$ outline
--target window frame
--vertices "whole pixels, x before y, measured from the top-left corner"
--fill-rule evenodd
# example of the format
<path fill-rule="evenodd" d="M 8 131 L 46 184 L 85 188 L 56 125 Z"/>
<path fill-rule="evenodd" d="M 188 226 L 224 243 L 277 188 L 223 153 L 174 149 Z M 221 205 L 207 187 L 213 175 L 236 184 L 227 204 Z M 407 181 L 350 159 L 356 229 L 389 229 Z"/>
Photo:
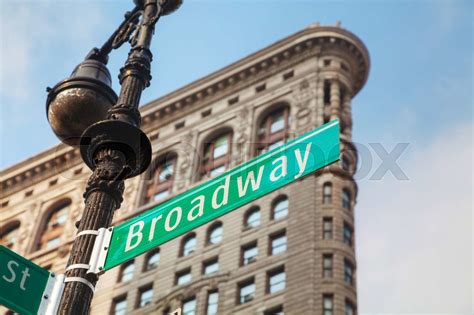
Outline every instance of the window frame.
<path fill-rule="evenodd" d="M 125 302 L 125 307 L 123 311 L 124 311 L 124 315 L 126 314 L 127 307 L 128 305 L 127 294 L 123 294 L 113 298 L 111 307 L 110 312 L 111 315 L 116 315 L 116 308 L 119 303 L 124 302 Z"/>
<path fill-rule="evenodd" d="M 322 201 L 323 205 L 327 204 L 331 204 L 332 202 L 333 191 L 333 187 L 332 183 L 328 181 L 328 182 L 323 183 L 323 188 Z M 328 192 L 326 188 L 329 188 L 329 192 Z"/>
<path fill-rule="evenodd" d="M 144 267 L 143 268 L 143 272 L 145 272 L 156 269 L 158 266 L 161 259 L 161 253 L 160 248 L 156 248 L 146 254 L 145 259 Z M 159 255 L 159 257 L 158 261 L 155 266 L 150 267 L 150 263 L 149 262 L 153 256 L 158 255 Z"/>
<path fill-rule="evenodd" d="M 323 217 L 323 240 L 331 240 L 333 239 L 334 223 L 333 217 Z M 326 223 L 329 223 L 330 225 L 330 229 L 327 229 L 326 227 Z M 326 235 L 329 235 L 329 237 L 326 237 Z"/>
<path fill-rule="evenodd" d="M 135 263 L 134 259 L 132 259 L 122 264 L 120 267 L 119 275 L 117 279 L 117 283 L 127 283 L 133 280 L 135 271 Z M 126 269 L 131 266 L 132 266 L 132 268 L 131 272 L 127 272 L 127 274 L 125 275 L 131 274 L 131 278 L 127 280 L 125 280 L 123 279 L 125 272 Z"/>
<path fill-rule="evenodd" d="M 264 115 L 260 121 L 257 127 L 256 146 L 256 155 L 259 155 L 263 153 L 268 151 L 270 146 L 275 143 L 279 141 L 287 142 L 289 137 L 290 121 L 290 106 L 286 105 L 280 106 L 273 109 Z M 277 131 L 272 133 L 271 130 L 271 126 L 275 118 L 278 117 L 281 112 L 283 112 L 283 121 L 284 125 L 283 129 Z"/>
<path fill-rule="evenodd" d="M 153 300 L 154 291 L 153 287 L 153 283 L 151 283 L 138 288 L 138 293 L 135 309 L 142 309 L 152 304 Z M 151 296 L 148 302 L 143 305 L 142 304 L 142 298 L 144 294 L 144 293 L 151 291 Z"/>
<path fill-rule="evenodd" d="M 237 284 L 238 288 L 237 293 L 237 303 L 238 305 L 242 305 L 250 302 L 256 299 L 256 286 L 255 279 L 256 278 L 252 277 L 240 282 Z M 245 287 L 249 287 L 247 286 L 253 286 L 253 292 L 251 293 L 252 297 L 248 300 L 243 300 L 242 291 Z M 248 294 L 243 297 L 250 295 L 251 294 Z"/>
<path fill-rule="evenodd" d="M 286 233 L 286 230 L 282 230 L 269 235 L 269 243 L 268 241 L 269 246 L 268 255 L 270 256 L 274 256 L 282 254 L 287 252 L 288 248 L 288 237 Z M 284 244 L 285 248 L 283 251 L 276 253 L 274 251 L 275 248 L 278 248 L 273 246 L 274 241 L 283 237 L 285 238 L 285 242 Z M 277 246 L 279 247 L 283 246 L 281 245 Z"/>
<path fill-rule="evenodd" d="M 334 274 L 334 255 L 331 253 L 327 253 L 323 254 L 322 273 L 322 277 L 325 279 L 329 279 L 333 278 Z M 330 261 L 330 265 L 328 266 L 326 266 L 326 261 Z"/>
<path fill-rule="evenodd" d="M 195 251 L 196 253 L 197 245 L 197 238 L 196 233 L 192 232 L 184 236 L 181 242 L 181 244 L 179 253 L 179 257 L 186 257 L 192 255 Z M 192 239 L 194 239 L 195 243 L 194 247 L 190 252 L 186 253 L 185 252 L 186 247 L 186 243 Z"/>
<path fill-rule="evenodd" d="M 145 203 L 156 202 L 160 202 L 168 198 L 168 196 L 155 201 L 155 196 L 163 192 L 167 192 L 170 196 L 172 193 L 175 176 L 178 156 L 174 152 L 170 152 L 156 162 L 152 172 L 151 179 L 147 185 L 145 199 Z M 162 181 L 160 178 L 161 172 L 166 168 L 162 167 L 168 163 L 169 161 L 172 165 L 171 176 Z"/>
<path fill-rule="evenodd" d="M 191 282 L 192 282 L 192 272 L 191 267 L 190 267 L 183 269 L 175 273 L 175 286 L 180 286 L 185 285 Z M 186 276 L 189 275 L 189 281 L 187 281 L 183 283 L 179 283 L 179 279 L 183 277 L 184 276 Z"/>
<path fill-rule="evenodd" d="M 202 270 L 201 272 L 203 276 L 206 276 L 218 273 L 219 271 L 219 260 L 218 256 L 211 258 L 206 260 L 202 262 Z M 206 268 L 215 264 L 216 264 L 217 264 L 217 270 L 213 272 L 209 273 L 206 273 Z"/>
<path fill-rule="evenodd" d="M 226 171 L 230 165 L 232 153 L 233 135 L 233 130 L 226 130 L 226 131 L 219 133 L 213 137 L 208 141 L 206 141 L 202 151 L 202 160 L 200 164 L 199 171 L 200 179 L 206 176 L 211 177 L 211 172 L 216 169 L 223 166 Z M 228 150 L 225 154 L 214 159 L 215 144 L 217 140 L 226 135 L 227 139 Z M 208 151 L 209 149 L 209 157 L 205 157 Z"/>
<path fill-rule="evenodd" d="M 246 266 L 256 262 L 258 258 L 258 243 L 256 239 L 255 241 L 253 241 L 241 246 L 241 253 L 240 262 L 240 266 Z M 252 249 L 255 248 L 256 250 L 256 255 L 249 259 L 247 263 L 245 263 L 246 261 L 245 256 L 245 252 L 248 250 Z"/>
<path fill-rule="evenodd" d="M 219 310 L 219 306 L 218 308 L 219 302 L 219 292 L 216 288 L 215 290 L 211 290 L 207 292 L 207 297 L 206 301 L 205 314 L 208 315 L 217 315 Z M 211 305 L 216 305 L 216 312 L 212 312 L 212 313 L 209 312 L 211 303 L 210 302 L 211 295 L 214 295 L 212 294 L 217 294 L 217 302 L 214 304 Z"/>
<path fill-rule="evenodd" d="M 289 199 L 286 195 L 283 195 L 279 196 L 273 200 L 271 210 L 271 220 L 276 221 L 278 221 L 283 220 L 287 218 L 289 214 Z M 287 204 L 286 211 L 286 215 L 278 218 L 276 218 L 276 214 L 277 212 L 275 211 L 277 207 L 280 203 L 285 202 L 285 200 Z M 278 211 L 283 211 L 281 210 L 280 210 Z"/>
<path fill-rule="evenodd" d="M 253 229 L 257 228 L 261 226 L 261 219 L 262 217 L 260 207 L 256 206 L 254 206 L 247 210 L 247 211 L 244 216 L 244 229 Z M 256 225 L 250 225 L 249 223 L 249 219 L 254 213 L 258 213 L 258 224 Z"/>
<path fill-rule="evenodd" d="M 48 242 L 54 239 L 58 239 L 58 243 L 60 244 L 65 227 L 67 225 L 69 214 L 69 208 L 72 204 L 72 200 L 70 198 L 66 198 L 56 202 L 50 206 L 43 219 L 35 248 L 36 251 L 41 250 L 46 250 L 54 248 L 59 245 L 48 246 Z M 61 214 L 67 216 L 63 223 L 57 223 L 59 217 L 61 212 L 64 212 Z M 56 222 L 53 222 L 54 219 Z"/>
<path fill-rule="evenodd" d="M 209 246 L 218 244 L 222 243 L 224 230 L 223 229 L 223 223 L 219 221 L 217 221 L 210 225 L 210 226 L 207 231 L 206 236 L 206 245 L 210 245 Z M 217 231 L 215 230 L 219 230 L 220 228 L 220 231 L 219 240 L 215 241 L 212 241 L 213 237 L 213 235 L 211 235 Z"/>
<path fill-rule="evenodd" d="M 268 294 L 272 294 L 280 292 L 285 290 L 286 286 L 286 274 L 285 267 L 284 265 L 273 269 L 269 271 L 267 271 L 266 276 L 266 293 Z M 282 282 L 283 282 L 283 288 L 280 289 L 276 291 L 272 291 L 272 287 L 271 280 L 274 276 L 275 277 L 280 275 L 283 274 L 283 281 L 281 281 L 276 284 L 278 285 Z"/>

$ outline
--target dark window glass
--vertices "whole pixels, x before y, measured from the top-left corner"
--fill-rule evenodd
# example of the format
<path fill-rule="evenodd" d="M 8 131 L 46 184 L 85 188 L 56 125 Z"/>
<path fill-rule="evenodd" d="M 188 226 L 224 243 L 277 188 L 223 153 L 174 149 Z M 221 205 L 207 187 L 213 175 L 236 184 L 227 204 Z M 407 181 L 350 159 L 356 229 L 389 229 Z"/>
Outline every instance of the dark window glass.
<path fill-rule="evenodd" d="M 332 239 L 333 229 L 333 219 L 329 217 L 325 217 L 324 219 L 323 217 L 323 239 L 327 240 Z"/>
<path fill-rule="evenodd" d="M 327 254 L 323 255 L 323 277 L 326 278 L 331 278 L 333 275 L 333 255 L 331 254 Z"/>
<path fill-rule="evenodd" d="M 332 201 L 332 184 L 330 183 L 324 183 L 323 188 L 323 204 L 330 204 Z"/>

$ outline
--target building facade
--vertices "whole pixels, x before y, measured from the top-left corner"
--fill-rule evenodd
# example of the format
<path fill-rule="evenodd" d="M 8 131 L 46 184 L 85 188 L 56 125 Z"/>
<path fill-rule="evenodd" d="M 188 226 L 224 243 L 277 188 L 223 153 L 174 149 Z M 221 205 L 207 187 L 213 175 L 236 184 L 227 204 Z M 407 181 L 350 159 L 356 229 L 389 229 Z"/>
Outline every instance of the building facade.
<path fill-rule="evenodd" d="M 142 107 L 143 127 L 153 145 L 153 161 L 148 171 L 140 176 L 127 181 L 123 204 L 114 216 L 114 225 L 135 216 L 255 156 L 334 119 L 339 119 L 341 127 L 341 160 L 336 163 L 252 202 L 105 273 L 98 281 L 91 314 L 165 314 L 182 306 L 183 314 L 357 314 L 357 306 L 354 209 L 358 188 L 353 178 L 357 163 L 357 153 L 352 141 L 351 99 L 360 91 L 367 79 L 369 68 L 369 56 L 366 47 L 356 36 L 339 26 L 322 26 L 315 24 L 276 43 Z M 81 161 L 79 151 L 61 144 L 1 172 L 0 243 L 56 273 L 63 273 L 83 206 L 82 196 L 90 171 Z"/>

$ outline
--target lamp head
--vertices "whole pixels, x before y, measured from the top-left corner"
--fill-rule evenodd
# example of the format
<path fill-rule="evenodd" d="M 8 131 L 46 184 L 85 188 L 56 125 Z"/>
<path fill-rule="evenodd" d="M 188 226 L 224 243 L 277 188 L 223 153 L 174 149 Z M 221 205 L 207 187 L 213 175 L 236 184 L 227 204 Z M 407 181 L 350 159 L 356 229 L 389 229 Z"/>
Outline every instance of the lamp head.
<path fill-rule="evenodd" d="M 183 1 L 181 0 L 166 0 L 161 6 L 163 11 L 162 14 L 163 15 L 168 15 L 172 13 L 178 9 L 181 5 Z M 145 0 L 134 0 L 135 5 L 140 6 L 138 7 L 143 7 Z"/>
<path fill-rule="evenodd" d="M 80 138 L 85 129 L 97 122 L 106 118 L 108 109 L 115 104 L 117 100 L 117 96 L 111 87 L 111 78 L 110 73 L 104 64 L 100 61 L 92 59 L 86 59 L 75 68 L 70 77 L 60 82 L 51 89 L 48 89 L 48 95 L 46 105 L 47 117 L 52 129 L 58 138 L 64 143 L 72 146 L 79 144 Z"/>

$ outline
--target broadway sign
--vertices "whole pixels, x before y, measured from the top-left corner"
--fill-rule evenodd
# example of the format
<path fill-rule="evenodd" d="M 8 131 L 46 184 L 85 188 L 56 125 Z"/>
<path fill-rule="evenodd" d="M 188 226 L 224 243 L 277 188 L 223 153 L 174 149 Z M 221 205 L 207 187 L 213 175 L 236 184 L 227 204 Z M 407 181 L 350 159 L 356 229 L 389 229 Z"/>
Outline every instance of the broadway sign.
<path fill-rule="evenodd" d="M 107 270 L 223 215 L 252 201 L 305 176 L 339 159 L 340 152 L 339 133 L 339 122 L 335 120 L 326 124 L 287 143 L 255 158 L 213 179 L 143 213 L 115 227 L 110 238 L 110 244 L 104 244 L 108 249 L 106 254 L 105 263 L 100 270 Z"/>

